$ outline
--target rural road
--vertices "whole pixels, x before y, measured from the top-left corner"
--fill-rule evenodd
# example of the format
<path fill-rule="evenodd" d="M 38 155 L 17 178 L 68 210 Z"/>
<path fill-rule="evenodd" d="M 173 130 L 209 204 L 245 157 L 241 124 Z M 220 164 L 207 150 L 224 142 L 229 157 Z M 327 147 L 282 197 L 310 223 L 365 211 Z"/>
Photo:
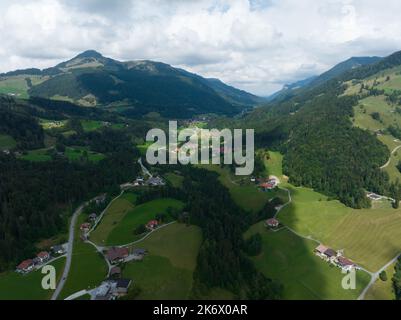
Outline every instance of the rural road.
<path fill-rule="evenodd" d="M 154 177 L 152 175 L 147 168 L 143 165 L 142 160 L 142 158 L 139 158 L 138 162 L 140 165 L 144 174 L 149 176 L 150 178 Z"/>
<path fill-rule="evenodd" d="M 384 271 L 390 266 L 397 261 L 401 254 L 399 254 L 385 265 L 378 271 L 375 273 L 371 274 L 372 276 L 371 280 L 367 286 L 362 292 L 358 298 L 358 300 L 364 300 L 365 296 L 368 291 L 374 284 L 379 277 L 380 273 Z"/>
<path fill-rule="evenodd" d="M 383 169 L 387 167 L 391 162 L 391 156 L 394 155 L 394 154 L 397 150 L 401 148 L 401 144 L 400 146 L 398 146 L 392 151 L 389 159 L 387 163 L 381 167 L 379 168 L 382 169 Z"/>
<path fill-rule="evenodd" d="M 59 283 L 58 284 L 56 289 L 52 296 L 51 300 L 57 300 L 58 297 L 63 288 L 68 277 L 68 275 L 70 270 L 72 258 L 73 246 L 75 232 L 75 227 L 77 220 L 78 217 L 81 213 L 83 209 L 86 205 L 86 203 L 80 206 L 74 213 L 71 220 L 69 231 L 69 237 L 66 263 L 62 277 Z"/>

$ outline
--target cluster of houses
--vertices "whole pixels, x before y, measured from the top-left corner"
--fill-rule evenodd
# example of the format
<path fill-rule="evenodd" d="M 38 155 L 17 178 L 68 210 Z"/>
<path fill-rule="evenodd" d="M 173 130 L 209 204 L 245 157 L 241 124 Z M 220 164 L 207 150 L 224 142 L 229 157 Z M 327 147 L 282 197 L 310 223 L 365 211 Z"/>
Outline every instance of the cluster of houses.
<path fill-rule="evenodd" d="M 339 252 L 336 251 L 321 244 L 316 248 L 315 249 L 315 254 L 326 261 L 335 265 L 345 271 L 350 271 L 354 269 L 358 269 L 358 266 L 353 262 L 345 257 Z"/>
<path fill-rule="evenodd" d="M 123 184 L 120 186 L 122 190 L 133 188 L 135 187 L 148 186 L 152 187 L 165 186 L 166 184 L 163 178 L 162 178 L 158 176 L 154 176 L 156 177 L 151 177 L 147 180 L 142 177 L 139 177 L 132 182 L 127 183 Z"/>
<path fill-rule="evenodd" d="M 31 259 L 28 259 L 23 261 L 17 266 L 16 271 L 19 273 L 25 274 L 30 272 L 34 270 L 36 266 L 37 267 L 42 265 L 50 260 L 50 253 L 45 251 L 41 251 L 43 252 L 38 253 L 35 258 Z"/>
<path fill-rule="evenodd" d="M 51 248 L 51 253 L 46 251 L 39 252 L 36 256 L 36 257 L 22 261 L 16 268 L 16 272 L 23 274 L 26 274 L 32 271 L 45 264 L 52 259 L 52 257 L 63 255 L 66 253 L 66 245 L 57 245 L 52 247 Z"/>

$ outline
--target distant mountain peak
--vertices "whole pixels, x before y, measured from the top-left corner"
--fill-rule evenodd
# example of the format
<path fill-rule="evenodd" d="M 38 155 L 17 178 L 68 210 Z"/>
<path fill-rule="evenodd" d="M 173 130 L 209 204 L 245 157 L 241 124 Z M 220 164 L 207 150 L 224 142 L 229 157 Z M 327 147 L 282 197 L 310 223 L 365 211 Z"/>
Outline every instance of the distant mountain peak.
<path fill-rule="evenodd" d="M 96 58 L 94 59 L 104 58 L 102 54 L 94 50 L 88 50 L 86 51 L 85 51 L 76 56 L 76 58 Z"/>

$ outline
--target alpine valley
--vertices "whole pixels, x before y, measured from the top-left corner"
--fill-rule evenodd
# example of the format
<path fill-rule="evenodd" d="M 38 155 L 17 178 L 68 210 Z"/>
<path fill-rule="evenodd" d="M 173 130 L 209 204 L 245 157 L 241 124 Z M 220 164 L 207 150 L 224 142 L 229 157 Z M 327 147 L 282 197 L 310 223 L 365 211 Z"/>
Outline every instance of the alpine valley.
<path fill-rule="evenodd" d="M 146 61 L 119 62 L 90 49 L 51 68 L 10 71 L 0 75 L 0 286 L 0 300 L 88 299 L 165 300 L 169 299 L 332 300 L 380 299 L 387 300 L 401 299 L 401 152 L 401 51 L 386 57 L 353 57 L 326 72 L 292 84 L 268 98 L 262 98 L 228 85 L 217 79 L 209 79 L 160 62 Z M 178 132 L 186 128 L 230 128 L 255 129 L 255 170 L 251 176 L 234 176 L 235 165 L 148 165 L 144 158 L 150 143 L 145 141 L 146 134 L 152 127 L 167 130 L 170 120 L 178 120 Z M 41 287 L 41 267 L 52 264 L 57 272 L 57 290 L 44 291 Z M 355 274 L 355 290 L 345 290 L 341 284 L 345 273 Z M 185 310 L 165 310 L 183 315 Z"/>

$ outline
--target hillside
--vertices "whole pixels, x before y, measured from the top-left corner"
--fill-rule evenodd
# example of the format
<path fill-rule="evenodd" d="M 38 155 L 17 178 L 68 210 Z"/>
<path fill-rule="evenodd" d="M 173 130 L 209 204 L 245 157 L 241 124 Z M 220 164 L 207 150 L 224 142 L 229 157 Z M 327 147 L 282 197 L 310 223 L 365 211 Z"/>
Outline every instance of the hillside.
<path fill-rule="evenodd" d="M 293 96 L 303 89 L 309 89 L 320 85 L 339 76 L 348 71 L 364 66 L 373 64 L 383 59 L 379 57 L 353 57 L 336 65 L 332 68 L 322 74 L 318 76 L 314 76 L 294 83 L 286 85 L 283 89 L 276 93 L 272 95 L 269 99 L 271 101 L 278 99 L 282 99 Z"/>
<path fill-rule="evenodd" d="M 398 169 L 398 153 L 394 152 L 389 165 L 385 165 L 390 156 L 390 152 L 400 144 L 397 139 L 401 139 L 400 121 L 398 111 L 401 100 L 400 90 L 401 52 L 397 53 L 371 64 L 353 68 L 344 72 L 332 79 L 305 88 L 284 99 L 274 101 L 265 107 L 256 110 L 247 116 L 244 126 L 257 128 L 257 144 L 277 149 L 285 154 L 283 163 L 285 174 L 289 176 L 292 183 L 314 188 L 355 208 L 369 207 L 370 203 L 365 194 L 368 190 L 395 198 L 399 197 L 399 185 L 394 185 L 401 176 Z"/>
<path fill-rule="evenodd" d="M 233 115 L 262 102 L 260 98 L 227 85 L 216 79 L 206 79 L 199 76 L 163 63 L 150 61 L 136 61 L 122 62 L 107 58 L 95 51 L 86 51 L 72 59 L 45 70 L 31 69 L 15 71 L 0 75 L 0 92 L 26 98 L 27 96 L 67 101 L 86 107 L 100 106 L 105 107 L 113 107 L 127 115 L 136 116 L 142 116 L 152 112 L 157 112 L 164 116 L 172 118 L 188 118 L 194 115 L 212 113 L 226 115 Z"/>

